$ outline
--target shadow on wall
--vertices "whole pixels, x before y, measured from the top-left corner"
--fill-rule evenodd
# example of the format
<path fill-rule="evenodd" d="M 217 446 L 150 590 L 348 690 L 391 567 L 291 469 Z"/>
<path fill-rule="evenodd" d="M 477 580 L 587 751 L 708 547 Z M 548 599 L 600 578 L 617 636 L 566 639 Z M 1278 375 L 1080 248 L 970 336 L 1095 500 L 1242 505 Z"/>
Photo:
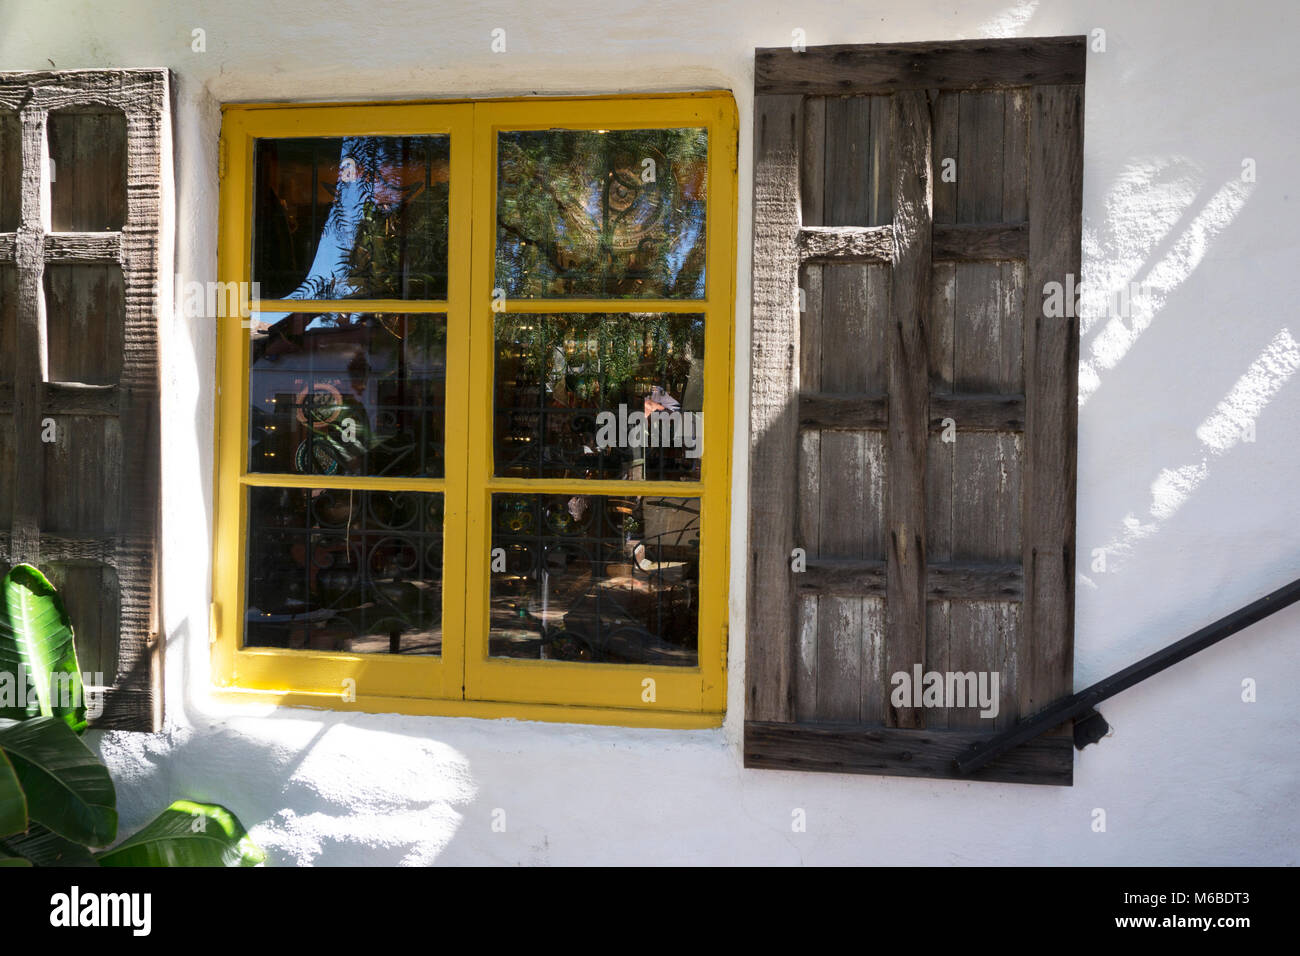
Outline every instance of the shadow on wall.
<path fill-rule="evenodd" d="M 187 618 L 169 636 L 167 653 L 180 655 L 186 693 L 181 694 L 183 715 L 169 716 L 165 730 L 155 735 L 111 731 L 98 736 L 98 750 L 113 771 L 124 833 L 148 822 L 146 809 L 180 797 L 224 803 L 242 820 L 255 842 L 268 852 L 268 865 L 431 865 L 457 832 L 464 809 L 476 796 L 467 758 L 451 746 L 429 738 L 430 727 L 416 718 L 294 709 L 250 708 L 248 716 L 211 717 L 195 707 L 188 694 L 193 675 L 191 625 Z"/>

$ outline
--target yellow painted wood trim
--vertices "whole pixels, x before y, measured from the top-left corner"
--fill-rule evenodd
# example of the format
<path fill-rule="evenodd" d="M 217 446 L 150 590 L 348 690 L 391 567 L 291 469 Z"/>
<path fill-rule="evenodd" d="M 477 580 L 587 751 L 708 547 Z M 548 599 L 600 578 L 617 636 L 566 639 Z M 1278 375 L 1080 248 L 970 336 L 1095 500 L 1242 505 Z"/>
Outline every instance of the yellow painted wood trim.
<path fill-rule="evenodd" d="M 250 304 L 250 312 L 295 313 L 325 313 L 439 314 L 449 312 L 448 300 L 349 299 L 325 300 L 286 299 L 278 300 L 255 299 Z"/>
<path fill-rule="evenodd" d="M 442 313 L 448 315 L 446 477 L 439 479 L 247 474 L 247 331 L 238 319 L 218 320 L 214 606 L 219 624 L 212 655 L 215 682 L 244 694 L 270 695 L 285 706 L 333 706 L 340 680 L 357 680 L 357 701 L 343 709 L 517 717 L 653 726 L 717 726 L 724 708 L 732 426 L 738 127 L 734 99 L 726 90 L 699 93 L 525 98 L 393 104 L 242 104 L 223 107 L 227 163 L 221 186 L 218 277 L 223 281 L 247 282 L 251 248 L 253 140 L 258 137 L 451 134 L 449 291 L 445 302 L 386 300 L 258 301 L 260 311 Z M 704 420 L 708 442 L 700 482 L 553 481 L 491 478 L 493 342 L 492 277 L 495 255 L 495 130 L 500 129 L 596 128 L 633 129 L 697 126 L 709 129 L 706 298 L 702 300 L 510 300 L 506 311 L 545 312 L 693 313 L 706 315 Z M 491 494 L 506 492 L 637 495 L 701 498 L 701 563 L 698 667 L 689 668 L 492 659 L 487 656 Z M 444 494 L 443 656 L 350 655 L 240 648 L 248 488 L 282 486 L 431 491 Z M 654 679 L 655 702 L 643 700 L 645 678 Z"/>
<path fill-rule="evenodd" d="M 382 490 L 424 492 L 447 492 L 449 486 L 445 479 L 432 478 L 320 475 L 258 472 L 245 474 L 238 479 L 244 486 L 255 487 L 329 488 L 361 490 Z"/>
<path fill-rule="evenodd" d="M 722 99 L 734 102 L 732 90 L 719 88 L 676 92 L 640 92 L 617 94 L 595 94 L 591 93 L 526 95 L 507 95 L 499 97 L 455 97 L 408 100 L 376 100 L 295 102 L 257 101 L 222 103 L 222 112 L 305 110 L 370 107 L 443 105 L 491 103 L 577 103 L 585 101 L 618 102 L 629 100 L 643 100 Z"/>
<path fill-rule="evenodd" d="M 533 299 L 506 299 L 500 310 L 503 314 L 520 313 L 532 314 L 543 313 L 559 315 L 573 313 L 594 313 L 648 315 L 663 313 L 690 314 L 707 314 L 708 302 L 704 299 L 658 299 L 636 298 L 583 299 L 573 298 L 537 298 Z"/>
<path fill-rule="evenodd" d="M 681 712 L 650 708 L 630 709 L 534 704 L 506 701 L 452 700 L 358 695 L 356 701 L 346 702 L 338 694 L 316 694 L 293 690 L 277 690 L 226 687 L 213 689 L 215 700 L 236 704 L 255 704 L 317 710 L 486 719 L 511 719 L 580 724 L 669 729 L 711 729 L 722 727 L 724 716 L 721 712 L 704 713 Z"/>
<path fill-rule="evenodd" d="M 491 493 L 520 493 L 551 494 L 574 493 L 606 495 L 617 497 L 642 496 L 697 498 L 702 495 L 706 487 L 701 481 L 623 481 L 616 479 L 557 479 L 491 478 L 484 481 L 485 486 Z"/>

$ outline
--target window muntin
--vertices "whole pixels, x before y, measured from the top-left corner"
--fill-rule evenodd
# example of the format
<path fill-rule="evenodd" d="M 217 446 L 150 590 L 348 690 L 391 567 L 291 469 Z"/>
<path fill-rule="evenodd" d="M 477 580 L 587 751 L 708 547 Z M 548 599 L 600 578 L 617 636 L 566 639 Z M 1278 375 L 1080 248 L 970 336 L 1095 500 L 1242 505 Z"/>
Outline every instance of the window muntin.
<path fill-rule="evenodd" d="M 257 301 L 251 329 L 222 329 L 222 420 L 238 423 L 238 449 L 226 440 L 235 428 L 222 425 L 217 586 L 221 635 L 216 652 L 218 682 L 294 702 L 331 705 L 351 684 L 361 709 L 508 715 L 674 726 L 713 725 L 722 711 L 725 610 L 733 245 L 735 114 L 729 95 L 366 107 L 230 108 L 224 127 L 230 166 L 224 186 L 221 279 L 230 282 L 253 272 L 254 146 L 261 140 L 448 137 L 446 299 L 374 298 L 354 289 L 345 314 L 336 300 L 286 299 Z M 638 313 L 612 316 L 643 326 L 642 346 L 625 357 L 636 374 L 596 394 L 586 411 L 598 414 L 607 401 L 645 412 L 652 397 L 692 413 L 698 444 L 704 417 L 712 423 L 710 457 L 676 446 L 649 448 L 639 469 L 607 463 L 588 477 L 543 466 L 499 469 L 494 463 L 498 396 L 507 411 L 520 397 L 497 388 L 498 325 L 539 316 L 585 328 L 561 328 L 561 352 L 580 352 L 601 329 L 595 313 L 610 315 L 609 299 L 584 298 L 598 287 L 580 287 L 555 316 L 555 298 L 512 298 L 496 278 L 497 142 L 499 134 L 532 129 L 599 135 L 598 130 L 701 131 L 707 144 L 696 190 L 700 266 L 689 298 L 636 297 Z M 302 633 L 255 648 L 246 639 L 243 619 L 224 610 L 249 607 L 247 565 L 258 535 L 249 521 L 254 496 L 262 489 L 306 489 L 309 495 L 368 492 L 440 494 L 443 504 L 440 654 L 411 653 L 400 627 L 396 654 L 383 651 L 386 632 L 374 627 L 359 638 L 318 635 L 317 646 L 302 646 Z M 643 541 L 620 537 L 602 544 L 635 554 L 642 591 L 664 590 L 663 605 L 638 625 L 659 642 L 669 622 L 673 655 L 601 653 L 600 658 L 493 657 L 493 502 L 515 496 L 543 502 L 561 496 L 635 503 L 679 499 L 695 514 L 670 550 L 667 534 Z M 253 452 L 266 436 L 249 431 L 255 383 L 281 373 L 254 361 L 253 337 L 274 331 L 304 336 L 297 358 L 335 330 L 385 336 L 384 319 L 444 321 L 442 472 L 426 468 L 410 473 L 367 459 L 304 453 L 305 470 L 271 470 Z M 366 382 L 349 397 L 340 383 L 352 373 L 329 368 L 335 390 L 298 387 L 282 414 L 293 413 L 287 447 L 328 445 L 348 409 L 382 412 L 393 403 Z M 610 591 L 608 567 L 619 563 L 606 553 L 586 570 L 591 586 Z M 360 578 L 361 560 L 345 544 L 330 552 L 329 560 Z M 379 578 L 377 590 L 392 589 L 406 580 Z M 412 624 L 411 633 L 429 631 L 427 616 Z M 342 362 L 312 365 L 313 374 Z M 296 524 L 300 536 L 319 530 Z M 371 372 L 394 363 L 370 363 Z"/>

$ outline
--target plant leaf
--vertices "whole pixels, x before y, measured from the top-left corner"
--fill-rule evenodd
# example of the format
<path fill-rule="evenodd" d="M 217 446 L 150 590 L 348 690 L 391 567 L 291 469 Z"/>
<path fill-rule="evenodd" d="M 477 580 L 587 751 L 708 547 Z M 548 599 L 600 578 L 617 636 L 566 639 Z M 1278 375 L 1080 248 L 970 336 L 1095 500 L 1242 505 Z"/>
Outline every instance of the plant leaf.
<path fill-rule="evenodd" d="M 81 732 L 86 726 L 83 686 L 76 656 L 73 631 L 61 598 L 46 577 L 32 565 L 20 564 L 11 569 L 0 582 L 0 717 L 22 719 L 39 715 L 61 717 L 73 731 Z M 26 689 L 35 688 L 36 700 L 30 707 L 25 693 L 19 694 L 19 674 L 24 672 Z"/>
<path fill-rule="evenodd" d="M 93 752 L 58 717 L 40 717 L 22 721 L 0 720 L 0 746 L 11 762 L 27 798 L 29 818 L 44 825 L 63 838 L 90 846 L 105 846 L 113 841 L 117 828 L 115 789 L 107 769 Z"/>
<path fill-rule="evenodd" d="M 4 752 L 0 750 L 0 837 L 23 832 L 27 829 L 28 822 L 26 798 L 14 769 Z"/>
<path fill-rule="evenodd" d="M 265 853 L 251 841 L 237 817 L 223 806 L 180 800 L 175 802 L 149 824 L 117 846 L 97 854 L 99 865 L 106 867 L 169 866 L 253 866 L 265 862 Z"/>
<path fill-rule="evenodd" d="M 20 857 L 39 867 L 94 867 L 99 866 L 91 852 L 83 845 L 64 839 L 40 824 L 32 822 L 26 834 L 19 834 L 0 840 L 0 850 Z"/>

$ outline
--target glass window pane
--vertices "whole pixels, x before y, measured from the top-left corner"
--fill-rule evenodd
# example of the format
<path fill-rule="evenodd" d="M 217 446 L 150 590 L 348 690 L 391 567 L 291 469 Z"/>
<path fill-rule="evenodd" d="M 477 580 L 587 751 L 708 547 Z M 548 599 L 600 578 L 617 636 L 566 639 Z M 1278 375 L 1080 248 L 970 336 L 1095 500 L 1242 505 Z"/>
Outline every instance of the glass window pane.
<path fill-rule="evenodd" d="M 445 315 L 351 314 L 342 313 L 273 315 L 256 313 L 250 334 L 249 433 L 249 471 L 255 473 L 443 477 L 447 322 Z"/>
<path fill-rule="evenodd" d="M 450 136 L 259 139 L 255 147 L 256 184 L 252 274 L 261 297 L 271 299 L 445 299 L 447 290 L 448 208 Z"/>
<path fill-rule="evenodd" d="M 591 131 L 564 130 L 510 131 L 498 133 L 496 285 L 509 298 L 585 297 L 703 298 L 705 289 L 705 219 L 707 179 L 707 130 L 699 129 Z"/>
<path fill-rule="evenodd" d="M 492 547 L 505 550 L 504 570 L 494 566 L 491 578 L 490 655 L 496 657 L 681 666 L 698 664 L 699 498 L 500 494 L 492 496 Z"/>
<path fill-rule="evenodd" d="M 702 460 L 704 316 L 696 314 L 512 314 L 499 314 L 495 320 L 494 458 L 496 475 L 511 477 L 648 480 L 699 480 Z"/>
<path fill-rule="evenodd" d="M 441 652 L 442 632 L 443 496 L 439 493 L 250 487 L 245 611 L 245 646 L 346 652 L 437 655 Z"/>

